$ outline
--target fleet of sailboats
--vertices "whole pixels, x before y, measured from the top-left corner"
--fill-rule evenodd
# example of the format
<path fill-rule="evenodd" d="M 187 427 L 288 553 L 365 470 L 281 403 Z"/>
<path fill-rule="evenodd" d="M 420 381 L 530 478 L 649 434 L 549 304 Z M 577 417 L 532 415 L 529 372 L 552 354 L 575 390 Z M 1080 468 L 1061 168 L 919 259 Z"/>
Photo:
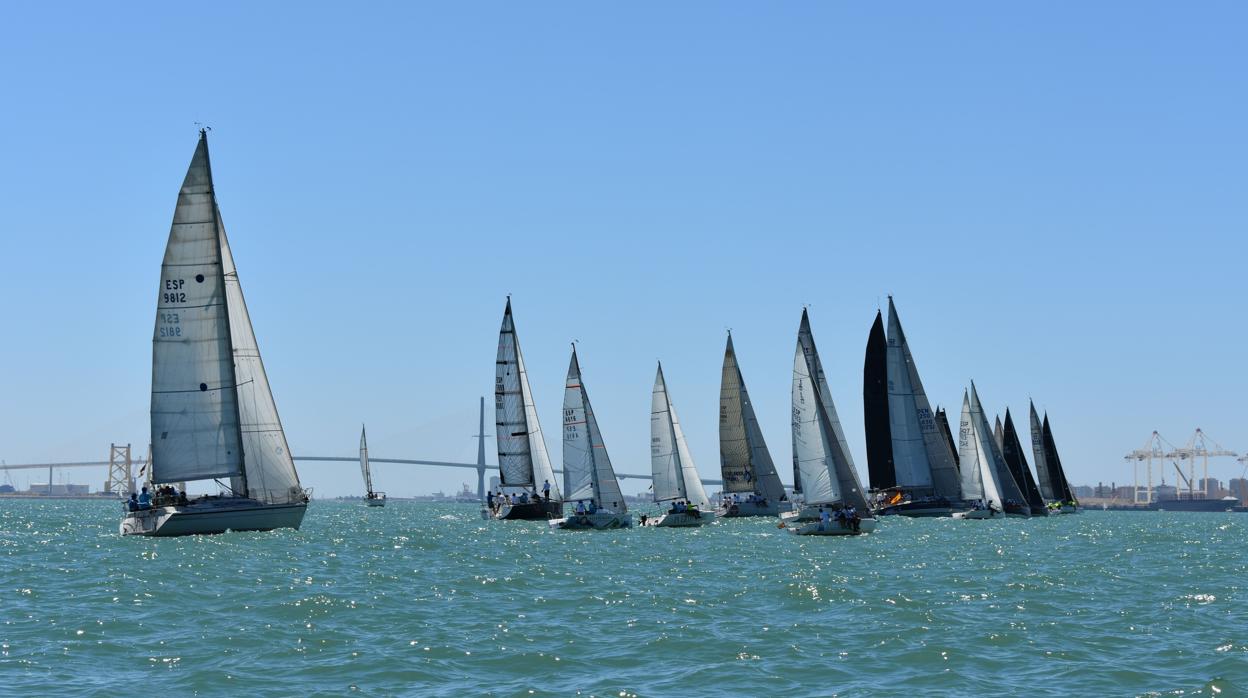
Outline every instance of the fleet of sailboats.
<path fill-rule="evenodd" d="M 151 481 L 165 486 L 165 493 L 125 514 L 119 526 L 123 535 L 167 536 L 300 527 L 309 500 L 299 481 L 269 385 L 216 198 L 211 169 L 206 130 L 201 130 L 199 141 L 180 190 L 162 265 L 153 339 L 151 407 Z M 217 481 L 224 493 L 190 500 L 183 491 L 175 498 L 168 494 L 173 483 Z"/>
<path fill-rule="evenodd" d="M 642 523 L 658 527 L 704 526 L 718 517 L 781 516 L 781 527 L 800 535 L 851 535 L 876 530 L 876 515 L 945 516 L 967 519 L 1040 516 L 1078 512 L 1078 503 L 1064 473 L 1048 419 L 1030 405 L 1030 428 L 1037 477 L 1033 477 L 1009 410 L 990 427 L 974 381 L 964 393 L 956 450 L 946 413 L 929 402 L 891 295 L 887 318 L 878 310 L 869 333 L 863 371 L 864 423 L 872 497 L 862 488 L 804 308 L 797 336 L 791 383 L 793 497 L 785 491 L 759 425 L 729 332 L 722 365 L 719 420 L 721 507 L 713 513 L 673 404 L 660 363 L 657 367 L 651 403 L 651 462 L 654 502 L 671 508 L 655 517 L 642 516 Z M 152 359 L 150 482 L 160 493 L 154 502 L 132 501 L 120 525 L 121 534 L 162 536 L 300 527 L 309 499 L 298 478 L 263 365 L 214 191 L 206 133 L 203 129 L 180 191 L 162 265 Z M 495 378 L 496 435 L 501 488 L 488 516 L 502 520 L 544 520 L 558 530 L 631 528 L 632 521 L 585 387 L 574 343 L 566 378 L 563 409 L 563 495 L 544 440 L 508 296 L 499 333 Z M 374 489 L 365 428 L 361 427 L 359 458 L 368 506 L 385 506 L 387 495 Z M 192 500 L 169 485 L 208 480 L 219 482 L 221 493 Z"/>

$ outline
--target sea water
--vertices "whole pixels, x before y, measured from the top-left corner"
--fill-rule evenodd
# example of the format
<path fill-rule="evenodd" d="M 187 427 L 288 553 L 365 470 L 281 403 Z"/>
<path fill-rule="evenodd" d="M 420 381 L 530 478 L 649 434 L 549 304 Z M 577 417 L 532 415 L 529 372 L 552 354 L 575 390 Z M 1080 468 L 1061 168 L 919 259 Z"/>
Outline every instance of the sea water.
<path fill-rule="evenodd" d="M 210 695 L 597 695 L 601 696 L 746 695 L 1234 695 L 1248 690 L 1248 514 L 1097 512 L 1032 520 L 884 519 L 874 535 L 801 539 L 778 529 L 776 519 L 729 519 L 698 529 L 639 529 L 598 532 L 550 531 L 544 522 L 484 522 L 477 506 L 392 501 L 383 509 L 345 502 L 312 502 L 301 530 L 160 539 L 119 537 L 117 503 L 0 499 L 0 695 L 141 695 L 153 692 Z"/>

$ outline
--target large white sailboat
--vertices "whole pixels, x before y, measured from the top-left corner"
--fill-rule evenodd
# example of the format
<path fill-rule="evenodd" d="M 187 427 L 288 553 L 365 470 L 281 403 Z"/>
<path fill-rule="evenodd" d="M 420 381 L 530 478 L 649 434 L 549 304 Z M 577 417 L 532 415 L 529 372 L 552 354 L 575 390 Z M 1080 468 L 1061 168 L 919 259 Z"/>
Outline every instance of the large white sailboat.
<path fill-rule="evenodd" d="M 660 362 L 657 372 L 652 394 L 651 433 L 653 495 L 655 503 L 670 503 L 672 507 L 666 512 L 648 523 L 652 526 L 677 527 L 700 526 L 710 522 L 716 517 L 708 510 L 709 500 L 703 488 L 666 386 Z"/>
<path fill-rule="evenodd" d="M 760 429 L 734 350 L 731 333 L 729 332 L 722 369 L 720 405 L 720 452 L 724 499 L 718 515 L 725 517 L 777 516 L 782 503 L 788 505 L 788 499 Z"/>
<path fill-rule="evenodd" d="M 360 445 L 360 464 L 362 473 L 366 488 L 365 503 L 371 507 L 384 507 L 386 502 L 386 494 L 383 492 L 378 492 L 374 490 L 368 456 L 365 428 L 362 426 Z"/>
<path fill-rule="evenodd" d="M 162 265 L 154 332 L 151 407 L 151 481 L 156 484 L 216 480 L 226 493 L 193 499 L 158 495 L 150 506 L 125 513 L 119 527 L 122 535 L 170 536 L 300 527 L 309 499 L 300 484 L 273 399 L 215 197 L 206 134 L 203 130 L 181 188 Z"/>
<path fill-rule="evenodd" d="M 533 399 L 508 297 L 500 332 L 496 364 L 496 433 L 501 484 L 510 500 L 496 498 L 492 514 L 496 519 L 513 520 L 543 520 L 562 517 L 561 498 L 544 440 Z M 548 485 L 550 494 L 548 499 L 543 493 Z"/>
<path fill-rule="evenodd" d="M 563 462 L 566 502 L 573 505 L 573 511 L 563 518 L 553 519 L 548 524 L 553 528 L 569 530 L 610 529 L 631 527 L 632 521 L 617 480 L 583 382 L 574 344 L 566 381 L 563 408 Z"/>
<path fill-rule="evenodd" d="M 811 330 L 807 313 L 804 309 L 794 358 L 792 388 L 792 435 L 795 466 L 800 475 L 804 500 L 799 510 L 781 513 L 782 525 L 791 532 L 800 535 L 852 535 L 873 531 L 876 525 L 862 492 L 831 398 Z"/>

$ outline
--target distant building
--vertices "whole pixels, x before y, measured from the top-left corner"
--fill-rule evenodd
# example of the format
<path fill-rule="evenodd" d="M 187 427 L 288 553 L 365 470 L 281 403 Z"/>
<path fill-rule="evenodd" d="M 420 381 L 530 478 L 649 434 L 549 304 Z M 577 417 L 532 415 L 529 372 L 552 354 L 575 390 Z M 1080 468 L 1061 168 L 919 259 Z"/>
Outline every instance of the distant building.
<path fill-rule="evenodd" d="M 1230 496 L 1236 497 L 1242 503 L 1248 503 L 1248 479 L 1242 478 L 1234 478 L 1229 481 L 1227 486 Z"/>
<path fill-rule="evenodd" d="M 49 496 L 75 496 L 86 495 L 90 493 L 90 486 L 86 484 L 57 483 L 50 486 L 50 492 L 48 483 L 31 483 L 30 488 L 30 494 Z"/>
<path fill-rule="evenodd" d="M 1076 498 L 1091 498 L 1096 496 L 1095 489 L 1091 486 L 1081 485 L 1073 487 L 1073 493 Z"/>
<path fill-rule="evenodd" d="M 0 485 L 0 493 L 8 494 L 9 493 L 13 493 L 17 490 L 15 487 L 7 483 Z"/>
<path fill-rule="evenodd" d="M 1176 487 L 1172 485 L 1163 484 L 1155 486 L 1154 490 L 1154 500 L 1175 499 L 1177 498 L 1178 491 Z"/>
<path fill-rule="evenodd" d="M 1221 484 L 1219 480 L 1215 478 L 1207 478 L 1199 480 L 1199 490 L 1204 492 L 1208 498 L 1219 498 L 1223 496 Z"/>

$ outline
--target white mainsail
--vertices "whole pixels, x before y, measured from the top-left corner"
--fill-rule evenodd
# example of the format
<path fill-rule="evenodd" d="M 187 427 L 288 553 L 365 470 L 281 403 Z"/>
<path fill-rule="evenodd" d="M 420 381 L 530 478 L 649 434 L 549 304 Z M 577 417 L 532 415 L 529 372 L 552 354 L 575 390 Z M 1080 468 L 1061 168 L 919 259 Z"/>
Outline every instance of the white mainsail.
<path fill-rule="evenodd" d="M 600 510 L 621 514 L 628 510 L 620 489 L 584 386 L 575 347 L 573 347 L 565 388 L 564 405 L 563 465 L 566 485 L 566 497 L 568 501 L 592 499 Z"/>
<path fill-rule="evenodd" d="M 237 383 L 230 341 L 230 324 L 215 201 L 206 138 L 202 133 L 179 194 L 162 266 L 153 343 L 151 411 L 152 481 L 162 483 L 237 476 L 242 474 L 244 454 L 241 443 Z"/>
<path fill-rule="evenodd" d="M 731 334 L 729 333 L 722 370 L 720 406 L 720 452 L 724 491 L 736 493 L 755 492 L 773 501 L 779 501 L 785 493 L 759 426 L 734 351 Z"/>
<path fill-rule="evenodd" d="M 660 362 L 657 372 L 652 395 L 651 439 L 652 455 L 652 472 L 654 484 L 654 498 L 656 502 L 683 499 L 693 505 L 704 508 L 710 504 L 690 453 L 677 416 L 666 387 Z"/>
<path fill-rule="evenodd" d="M 806 356 L 826 422 L 828 444 L 841 499 L 861 512 L 867 512 L 871 510 L 863 492 L 843 428 L 839 419 L 813 337 L 808 313 L 804 308 L 798 336 L 798 344 Z"/>
<path fill-rule="evenodd" d="M 501 483 L 505 486 L 539 488 L 548 481 L 552 484 L 551 498 L 556 501 L 561 500 L 535 408 L 513 320 L 510 299 L 508 298 L 501 327 L 496 364 L 496 429 Z"/>
<path fill-rule="evenodd" d="M 360 464 L 363 477 L 366 487 L 367 494 L 371 495 L 373 492 L 373 486 L 369 464 L 365 430 L 363 426 L 362 427 L 359 453 L 360 457 Z"/>
<path fill-rule="evenodd" d="M 997 489 L 1004 501 L 1008 501 L 1023 506 L 1023 513 L 1027 513 L 1026 502 L 1026 497 L 1020 484 L 1016 482 L 1004 458 L 1002 449 L 984 413 L 974 382 L 972 380 L 971 389 L 971 400 L 972 412 L 978 416 L 977 428 L 983 433 L 986 442 L 985 447 L 988 451 L 995 474 Z"/>
<path fill-rule="evenodd" d="M 811 361 L 803 346 L 799 343 L 795 351 L 792 386 L 792 434 L 795 462 L 803 484 L 803 494 L 808 505 L 829 504 L 841 501 L 842 497 L 833 459 L 826 420 L 816 381 L 812 377 Z"/>
<path fill-rule="evenodd" d="M 264 368 L 213 188 L 206 135 L 203 131 L 181 190 L 164 259 L 154 338 L 151 424 L 153 449 L 152 478 L 157 483 L 230 477 L 233 490 L 268 504 L 303 501 L 303 495 Z"/>
<path fill-rule="evenodd" d="M 920 378 L 893 300 L 890 295 L 886 361 L 888 383 L 890 423 L 894 464 L 897 484 L 904 487 L 932 487 L 936 494 L 952 500 L 960 499 L 959 474 L 949 446 L 940 432 Z"/>
<path fill-rule="evenodd" d="M 973 394 L 969 398 L 965 394 L 960 431 L 960 460 L 963 477 L 962 483 L 964 497 L 968 500 L 980 499 L 1000 511 L 1004 511 L 1004 500 L 998 482 L 998 470 L 992 454 L 991 441 L 992 437 L 986 426 L 986 422 Z"/>

